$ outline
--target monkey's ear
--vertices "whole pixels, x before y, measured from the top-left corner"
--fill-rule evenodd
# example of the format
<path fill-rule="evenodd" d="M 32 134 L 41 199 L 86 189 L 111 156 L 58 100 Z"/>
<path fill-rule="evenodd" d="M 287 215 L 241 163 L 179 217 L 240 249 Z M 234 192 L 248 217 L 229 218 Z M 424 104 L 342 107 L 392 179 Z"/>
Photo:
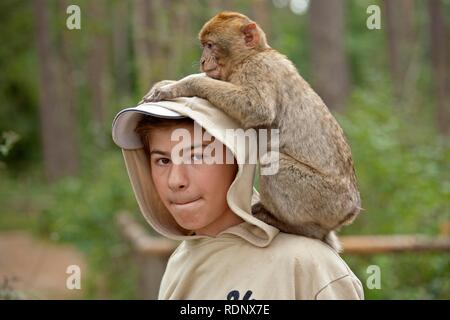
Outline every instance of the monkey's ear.
<path fill-rule="evenodd" d="M 254 47 L 258 45 L 260 40 L 260 37 L 258 29 L 256 23 L 252 22 L 241 27 L 241 31 L 244 35 L 245 44 L 250 47 Z"/>

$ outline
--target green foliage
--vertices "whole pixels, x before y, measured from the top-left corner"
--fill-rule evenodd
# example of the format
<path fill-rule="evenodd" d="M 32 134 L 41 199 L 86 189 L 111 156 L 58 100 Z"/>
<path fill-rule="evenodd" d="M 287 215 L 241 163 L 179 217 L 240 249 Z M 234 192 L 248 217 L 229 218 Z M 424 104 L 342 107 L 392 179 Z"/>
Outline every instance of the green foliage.
<path fill-rule="evenodd" d="M 50 234 L 52 239 L 58 241 L 72 243 L 86 253 L 89 259 L 89 267 L 93 269 L 90 273 L 91 277 L 88 282 L 88 297 L 96 297 L 102 290 L 111 295 L 107 298 L 127 298 L 134 297 L 135 271 L 132 267 L 129 248 L 120 237 L 116 224 L 115 217 L 120 210 L 127 210 L 131 212 L 138 212 L 137 205 L 134 200 L 121 156 L 120 152 L 117 148 L 113 153 L 105 153 L 100 157 L 100 161 L 92 164 L 91 170 L 81 178 L 68 178 L 50 187 L 49 193 L 53 196 L 50 203 L 41 214 L 37 224 L 37 230 L 43 235 Z"/>
<path fill-rule="evenodd" d="M 0 145 L 0 155 L 4 157 L 6 157 L 9 153 L 15 143 L 20 140 L 20 136 L 16 133 L 13 131 L 7 131 L 2 133 Z"/>
<path fill-rule="evenodd" d="M 96 153 L 97 158 L 88 171 L 80 177 L 66 178 L 54 185 L 43 185 L 39 176 L 31 177 L 23 177 L 17 181 L 5 175 L 1 177 L 0 201 L 8 211 L 2 213 L 0 217 L 0 229 L 9 229 L 26 226 L 37 235 L 49 239 L 54 242 L 71 243 L 84 252 L 88 260 L 88 269 L 86 282 L 84 286 L 86 298 L 135 298 L 136 271 L 133 265 L 130 249 L 120 237 L 115 220 L 116 214 L 123 209 L 133 213 L 139 213 L 119 149 L 112 152 Z M 144 219 L 139 216 L 141 223 Z"/>
<path fill-rule="evenodd" d="M 0 2 L 0 40 L 2 44 L 0 48 L 0 99 L 2 103 L 0 109 L 0 132 L 11 131 L 15 132 L 21 137 L 21 141 L 12 148 L 7 158 L 1 160 L 16 171 L 25 168 L 29 163 L 38 160 L 40 155 L 38 126 L 36 126 L 37 112 L 37 71 L 38 67 L 34 53 L 34 46 L 35 42 L 33 30 L 34 21 L 30 18 L 32 11 L 29 3 L 18 0 L 8 0 Z"/>
<path fill-rule="evenodd" d="M 267 40 L 268 40 L 270 46 L 287 56 L 295 65 L 301 74 L 305 79 L 309 79 L 311 75 L 309 63 L 309 36 L 307 26 L 307 15 L 297 16 L 288 10 L 280 9 L 273 9 L 273 12 L 271 21 L 273 30 Z M 279 21 L 283 21 L 283 23 L 279 23 Z"/>
<path fill-rule="evenodd" d="M 450 161 L 450 146 L 448 142 L 440 140 L 434 136 L 425 137 L 421 128 L 406 122 L 400 115 L 389 95 L 369 90 L 355 90 L 349 105 L 348 113 L 338 118 L 350 141 L 361 192 L 364 211 L 355 224 L 349 229 L 353 233 L 420 233 L 437 234 L 440 223 L 450 220 L 450 173 L 447 166 Z M 384 93 L 382 86 L 378 85 L 378 90 Z"/>
<path fill-rule="evenodd" d="M 341 234 L 420 234 L 437 235 L 441 224 L 450 221 L 450 172 L 447 167 L 450 162 L 450 144 L 427 130 L 427 125 L 418 126 L 416 122 L 407 122 L 396 107 L 386 86 L 379 84 L 371 90 L 356 89 L 350 100 L 346 114 L 337 117 L 350 142 L 361 192 L 363 211 L 359 218 L 350 226 L 343 229 Z M 450 299 L 450 256 L 445 253 L 408 254 L 377 255 L 370 257 L 344 257 L 351 268 L 364 284 L 366 299 Z M 371 265 L 378 265 L 381 271 L 381 289 L 368 289 L 365 283 L 369 275 L 366 268 Z"/>
<path fill-rule="evenodd" d="M 369 257 L 344 256 L 344 259 L 363 284 L 366 299 L 450 299 L 450 261 L 448 255 L 436 253 L 422 253 L 418 254 L 410 253 L 403 253 L 405 254 L 377 255 Z M 370 274 L 367 269 L 370 265 L 375 265 L 380 268 L 381 276 L 381 289 L 369 289 L 366 283 L 369 278 Z"/>

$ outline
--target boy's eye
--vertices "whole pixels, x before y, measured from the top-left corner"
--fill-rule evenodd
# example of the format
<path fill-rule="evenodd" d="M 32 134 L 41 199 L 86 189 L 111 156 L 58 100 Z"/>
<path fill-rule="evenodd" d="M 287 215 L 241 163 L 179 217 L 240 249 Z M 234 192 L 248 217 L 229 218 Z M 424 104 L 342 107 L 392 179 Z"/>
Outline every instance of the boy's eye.
<path fill-rule="evenodd" d="M 166 158 L 160 158 L 156 160 L 156 163 L 159 165 L 166 165 L 170 163 L 170 159 Z"/>

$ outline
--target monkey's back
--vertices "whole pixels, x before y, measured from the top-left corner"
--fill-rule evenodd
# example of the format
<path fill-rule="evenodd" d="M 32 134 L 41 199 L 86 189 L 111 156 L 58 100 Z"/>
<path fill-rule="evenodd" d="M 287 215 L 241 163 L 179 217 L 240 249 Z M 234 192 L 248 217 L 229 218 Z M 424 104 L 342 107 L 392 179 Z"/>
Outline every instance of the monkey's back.
<path fill-rule="evenodd" d="M 229 82 L 245 87 L 249 92 L 255 90 L 263 99 L 275 96 L 277 115 L 270 127 L 280 129 L 280 151 L 288 154 L 298 159 L 303 159 L 321 171 L 336 176 L 352 176 L 352 180 L 356 181 L 354 175 L 353 162 L 350 149 L 342 129 L 321 98 L 302 77 L 293 63 L 284 55 L 273 49 L 267 49 L 253 56 L 242 63 L 234 73 L 235 77 L 231 76 Z"/>

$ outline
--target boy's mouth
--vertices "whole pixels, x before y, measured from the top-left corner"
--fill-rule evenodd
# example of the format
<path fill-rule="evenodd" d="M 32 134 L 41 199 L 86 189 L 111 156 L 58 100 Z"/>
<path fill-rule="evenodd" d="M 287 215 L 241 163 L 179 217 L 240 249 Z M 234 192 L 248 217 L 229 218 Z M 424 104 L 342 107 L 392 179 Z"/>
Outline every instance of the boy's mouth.
<path fill-rule="evenodd" d="M 197 197 L 199 198 L 195 198 L 190 200 L 183 200 L 175 201 L 171 201 L 172 204 L 177 205 L 184 205 L 192 203 L 200 199 L 201 199 L 201 197 Z"/>

